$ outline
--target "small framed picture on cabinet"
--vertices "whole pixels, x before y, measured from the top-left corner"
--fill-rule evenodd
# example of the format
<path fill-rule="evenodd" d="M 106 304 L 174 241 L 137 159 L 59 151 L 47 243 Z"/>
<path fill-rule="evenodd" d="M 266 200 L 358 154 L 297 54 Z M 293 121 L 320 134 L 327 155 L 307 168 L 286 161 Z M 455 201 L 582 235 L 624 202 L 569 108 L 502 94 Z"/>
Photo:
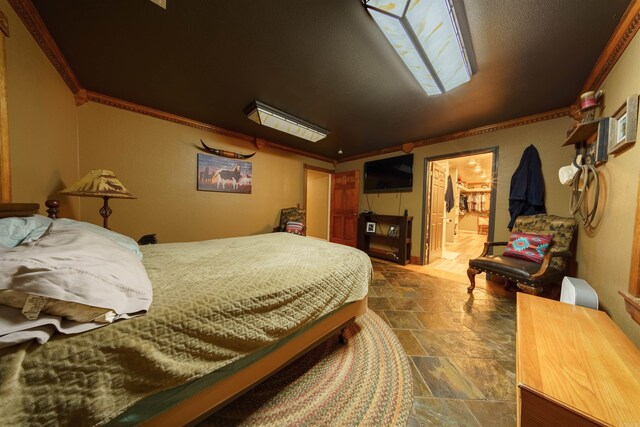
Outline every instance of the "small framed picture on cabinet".
<path fill-rule="evenodd" d="M 376 223 L 374 222 L 367 222 L 366 225 L 366 233 L 374 234 L 376 231 Z"/>

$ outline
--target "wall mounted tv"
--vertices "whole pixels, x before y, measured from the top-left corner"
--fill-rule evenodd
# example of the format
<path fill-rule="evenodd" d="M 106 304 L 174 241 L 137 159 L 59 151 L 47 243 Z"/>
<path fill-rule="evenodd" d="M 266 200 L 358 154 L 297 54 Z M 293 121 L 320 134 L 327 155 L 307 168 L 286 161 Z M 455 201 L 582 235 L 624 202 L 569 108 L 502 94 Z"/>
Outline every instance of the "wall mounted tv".
<path fill-rule="evenodd" d="M 364 167 L 364 193 L 399 192 L 408 192 L 412 191 L 413 179 L 413 153 L 405 155 L 382 159 L 374 161 L 365 162 Z"/>

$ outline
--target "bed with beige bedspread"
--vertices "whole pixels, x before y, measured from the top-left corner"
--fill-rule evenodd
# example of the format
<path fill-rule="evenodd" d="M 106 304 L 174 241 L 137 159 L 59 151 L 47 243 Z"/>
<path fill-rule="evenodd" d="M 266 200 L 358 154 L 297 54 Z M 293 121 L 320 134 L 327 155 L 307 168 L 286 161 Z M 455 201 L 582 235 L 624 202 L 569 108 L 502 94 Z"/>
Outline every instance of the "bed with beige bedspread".
<path fill-rule="evenodd" d="M 365 298 L 371 276 L 371 263 L 366 254 L 348 247 L 284 233 L 196 242 L 143 246 L 143 262 L 153 286 L 154 301 L 146 315 L 73 336 L 56 335 L 42 346 L 33 341 L 0 350 L 0 425 L 101 425 L 144 397 L 194 380 L 276 342 L 347 303 Z"/>

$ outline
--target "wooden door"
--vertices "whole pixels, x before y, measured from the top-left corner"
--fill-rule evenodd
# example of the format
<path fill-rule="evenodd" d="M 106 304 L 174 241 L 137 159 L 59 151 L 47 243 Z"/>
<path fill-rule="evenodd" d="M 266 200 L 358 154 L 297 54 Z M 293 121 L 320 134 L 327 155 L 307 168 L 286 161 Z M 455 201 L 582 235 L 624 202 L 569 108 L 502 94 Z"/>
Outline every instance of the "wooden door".
<path fill-rule="evenodd" d="M 429 224 L 428 249 L 428 256 L 427 265 L 442 257 L 443 245 L 444 198 L 445 188 L 445 168 L 431 161 L 430 166 L 430 189 L 429 200 L 430 202 L 428 224 Z"/>
<path fill-rule="evenodd" d="M 341 173 L 336 173 L 332 175 L 331 192 L 330 241 L 336 243 L 356 247 L 357 243 L 357 225 L 359 201 L 359 171 L 355 170 Z"/>

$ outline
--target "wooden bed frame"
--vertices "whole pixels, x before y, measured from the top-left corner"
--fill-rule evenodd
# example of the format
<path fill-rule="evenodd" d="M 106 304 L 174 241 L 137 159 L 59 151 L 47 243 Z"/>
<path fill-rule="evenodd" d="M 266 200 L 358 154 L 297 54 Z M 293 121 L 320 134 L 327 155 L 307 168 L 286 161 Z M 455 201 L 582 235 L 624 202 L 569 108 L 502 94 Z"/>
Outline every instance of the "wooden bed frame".
<path fill-rule="evenodd" d="M 265 379 L 294 361 L 318 345 L 330 338 L 339 334 L 341 341 L 345 340 L 343 333 L 346 326 L 357 317 L 365 313 L 367 309 L 367 296 L 362 299 L 345 305 L 315 324 L 307 330 L 251 364 L 205 389 L 196 395 L 146 421 L 141 425 L 150 426 L 170 426 L 195 424 L 243 393 L 255 386 Z M 14 216 L 28 216 L 37 213 L 39 209 L 39 205 L 35 203 L 0 203 L 0 218 Z M 55 219 L 57 216 L 59 203 L 54 200 L 46 200 L 48 216 Z"/>

